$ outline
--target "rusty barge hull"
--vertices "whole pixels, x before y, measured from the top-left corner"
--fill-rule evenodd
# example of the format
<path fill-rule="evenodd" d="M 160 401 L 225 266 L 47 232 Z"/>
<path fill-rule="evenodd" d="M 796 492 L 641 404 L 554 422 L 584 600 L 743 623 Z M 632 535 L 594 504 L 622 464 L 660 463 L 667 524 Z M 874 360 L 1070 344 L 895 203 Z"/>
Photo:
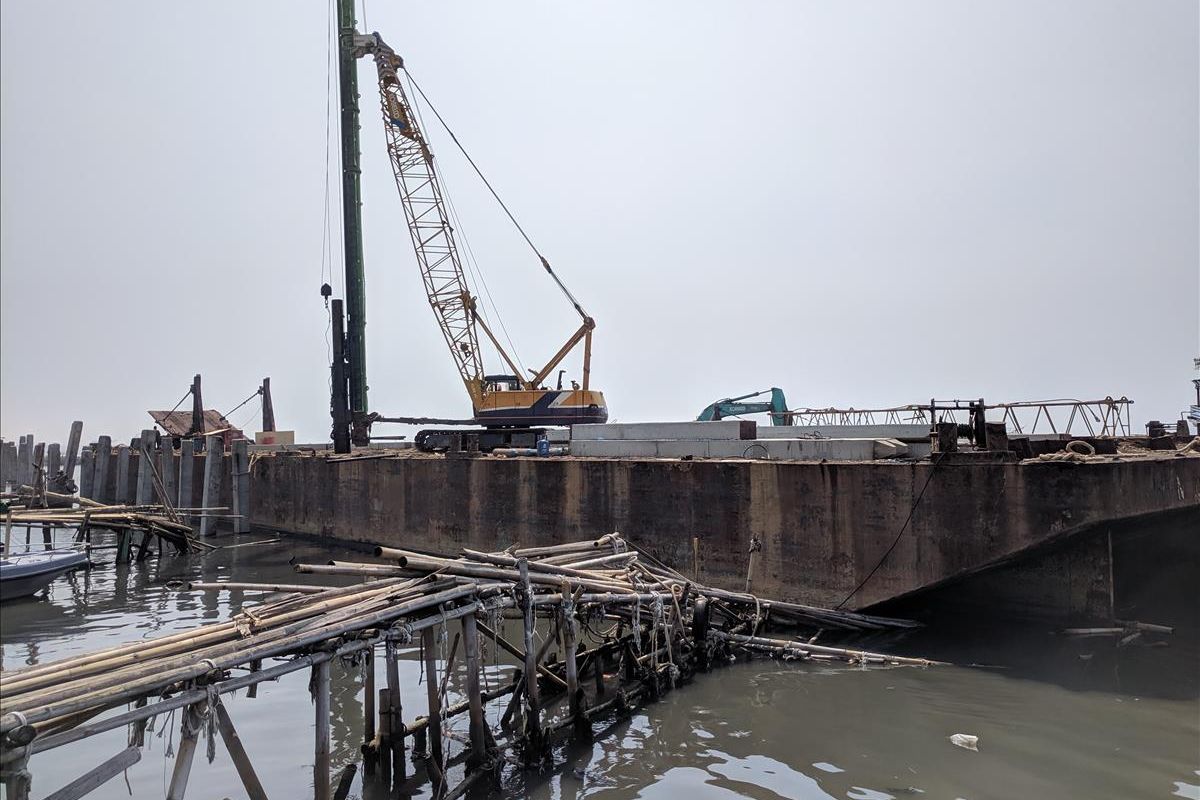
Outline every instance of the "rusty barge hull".
<path fill-rule="evenodd" d="M 861 609 L 905 597 L 1002 565 L 1018 564 L 1023 554 L 1051 553 L 1036 565 L 1021 589 L 1031 606 L 1067 618 L 1103 616 L 1111 599 L 1109 548 L 1092 534 L 1109 524 L 1170 514 L 1200 515 L 1200 457 L 1173 455 L 1098 459 L 1087 462 L 835 463 L 769 461 L 565 458 L 453 459 L 402 454 L 331 462 L 324 453 L 277 453 L 257 456 L 252 468 L 251 523 L 262 528 L 356 542 L 445 551 L 465 546 L 483 550 L 552 544 L 618 531 L 669 564 L 708 583 L 731 589 L 745 589 L 748 572 L 755 592 L 796 602 Z M 760 547 L 750 564 L 752 542 Z"/>

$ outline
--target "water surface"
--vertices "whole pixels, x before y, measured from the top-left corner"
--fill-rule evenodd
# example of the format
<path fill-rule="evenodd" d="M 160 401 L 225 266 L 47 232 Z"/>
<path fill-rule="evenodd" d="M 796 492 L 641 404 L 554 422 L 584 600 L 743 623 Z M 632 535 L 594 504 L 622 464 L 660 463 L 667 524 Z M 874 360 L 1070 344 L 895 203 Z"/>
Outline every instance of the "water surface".
<path fill-rule="evenodd" d="M 1064 640 L 1043 629 L 1015 625 L 999 634 L 927 631 L 906 641 L 875 643 L 910 652 L 915 650 L 982 667 L 860 668 L 756 660 L 723 666 L 630 715 L 597 726 L 592 746 L 558 745 L 555 768 L 543 774 L 506 773 L 500 796 L 543 798 L 713 798 L 886 800 L 890 798 L 1200 798 L 1200 708 L 1195 687 L 1199 670 L 1196 628 L 1179 628 L 1167 647 L 1115 647 L 1111 640 Z M 45 596 L 0 607 L 0 657 L 5 670 L 226 619 L 263 595 L 247 593 L 178 593 L 165 585 L 173 579 L 335 583 L 327 577 L 296 575 L 287 560 L 361 559 L 351 551 L 288 540 L 219 550 L 203 558 L 166 555 L 132 567 L 114 567 L 111 552 L 98 555 L 108 565 L 58 580 Z M 226 706 L 271 797 L 311 797 L 313 711 L 304 670 L 260 687 L 256 698 L 226 695 Z M 179 713 L 157 718 L 141 762 L 116 779 L 89 796 L 104 798 L 157 798 L 165 794 L 178 737 Z M 33 757 L 34 797 L 43 797 L 125 747 L 126 731 L 118 730 Z M 357 759 L 362 736 L 361 665 L 334 663 L 332 704 L 335 771 Z M 243 789 L 218 737 L 211 764 L 203 741 L 194 763 L 189 798 L 243 797 Z M 409 648 L 400 666 L 406 720 L 426 712 L 417 651 Z M 506 657 L 487 651 L 488 679 L 493 682 L 511 673 Z M 949 740 L 956 732 L 979 737 L 978 751 L 963 749 Z M 219 543 L 246 545 L 264 536 L 222 537 Z M 465 735 L 466 716 L 457 718 L 452 728 Z M 360 774 L 350 796 L 365 796 Z M 450 688 L 461 690 L 462 674 L 456 671 Z"/>

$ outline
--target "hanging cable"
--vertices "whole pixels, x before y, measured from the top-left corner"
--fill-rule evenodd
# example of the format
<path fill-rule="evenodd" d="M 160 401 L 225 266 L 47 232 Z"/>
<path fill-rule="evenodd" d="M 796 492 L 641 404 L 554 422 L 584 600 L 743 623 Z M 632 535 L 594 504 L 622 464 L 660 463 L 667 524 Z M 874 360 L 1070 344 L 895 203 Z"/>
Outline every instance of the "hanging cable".
<path fill-rule="evenodd" d="M 168 414 L 174 413 L 187 399 L 192 394 L 192 390 L 189 386 L 189 388 L 182 398 L 175 405 Z"/>
<path fill-rule="evenodd" d="M 907 517 L 892 543 L 876 564 L 863 580 L 833 608 L 839 610 L 856 594 L 862 589 L 882 566 L 899 543 L 905 532 L 908 528 L 913 516 L 923 497 L 945 452 L 939 452 L 933 460 L 928 475 L 922 488 L 911 507 Z"/>
<path fill-rule="evenodd" d="M 252 394 L 228 412 L 222 415 L 227 419 L 240 408 L 245 405 L 256 397 L 260 397 L 262 394 L 261 386 Z"/>
<path fill-rule="evenodd" d="M 406 67 L 405 73 L 411 84 L 427 105 L 481 180 L 540 261 L 546 271 L 552 278 L 580 315 L 586 319 L 588 316 L 580 304 L 553 270 L 548 261 L 535 245 L 473 159 L 412 76 Z"/>

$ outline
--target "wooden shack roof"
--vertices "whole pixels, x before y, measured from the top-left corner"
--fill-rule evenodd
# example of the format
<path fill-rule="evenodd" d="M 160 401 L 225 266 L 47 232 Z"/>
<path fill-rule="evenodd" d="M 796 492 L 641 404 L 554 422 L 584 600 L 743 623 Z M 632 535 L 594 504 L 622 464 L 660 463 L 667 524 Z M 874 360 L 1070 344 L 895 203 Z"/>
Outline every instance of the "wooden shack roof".
<path fill-rule="evenodd" d="M 156 411 L 152 410 L 148 412 L 152 417 L 157 425 L 169 436 L 178 437 L 186 436 L 191 431 L 192 423 L 192 414 L 190 410 L 182 411 Z M 234 427 L 219 411 L 208 409 L 203 412 L 204 434 L 212 434 L 228 431 L 232 432 L 231 439 L 244 438 L 244 432 Z"/>

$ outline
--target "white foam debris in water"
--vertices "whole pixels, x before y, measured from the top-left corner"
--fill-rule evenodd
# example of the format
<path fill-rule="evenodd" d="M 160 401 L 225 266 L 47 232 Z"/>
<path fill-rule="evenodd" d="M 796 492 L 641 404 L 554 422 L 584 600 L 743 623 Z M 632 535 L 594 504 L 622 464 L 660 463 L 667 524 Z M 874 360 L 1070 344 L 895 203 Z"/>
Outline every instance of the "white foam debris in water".
<path fill-rule="evenodd" d="M 832 764 L 825 762 L 816 762 L 811 765 L 817 769 L 829 773 L 840 773 L 846 771 Z"/>
<path fill-rule="evenodd" d="M 1179 797 L 1185 798 L 1188 800 L 1200 800 L 1200 785 L 1195 785 L 1180 781 L 1175 781 L 1174 784 L 1175 789 L 1172 794 Z"/>
<path fill-rule="evenodd" d="M 949 736 L 949 741 L 956 746 L 974 751 L 978 751 L 978 745 L 979 737 L 975 735 L 957 733 Z"/>

